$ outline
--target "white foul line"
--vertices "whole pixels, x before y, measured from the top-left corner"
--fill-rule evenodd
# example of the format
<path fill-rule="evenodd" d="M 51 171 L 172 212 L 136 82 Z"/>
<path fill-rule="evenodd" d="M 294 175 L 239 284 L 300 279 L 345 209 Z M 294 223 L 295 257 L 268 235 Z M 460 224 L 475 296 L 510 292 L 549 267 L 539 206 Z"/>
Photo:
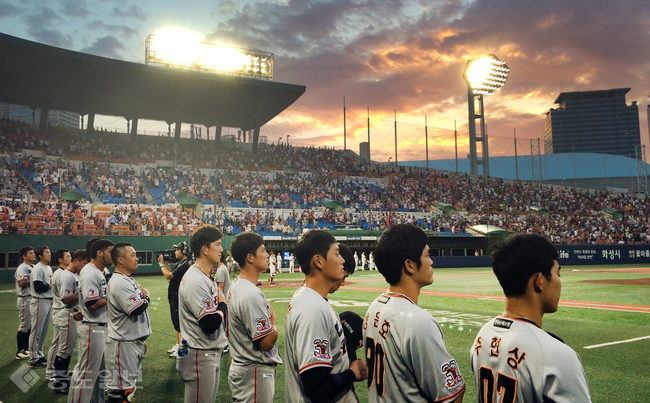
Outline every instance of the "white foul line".
<path fill-rule="evenodd" d="M 606 343 L 594 345 L 583 347 L 585 349 L 591 349 L 606 346 L 619 344 L 628 343 L 645 339 L 650 339 L 650 336 L 643 336 L 645 337 L 641 337 L 624 340 Z"/>

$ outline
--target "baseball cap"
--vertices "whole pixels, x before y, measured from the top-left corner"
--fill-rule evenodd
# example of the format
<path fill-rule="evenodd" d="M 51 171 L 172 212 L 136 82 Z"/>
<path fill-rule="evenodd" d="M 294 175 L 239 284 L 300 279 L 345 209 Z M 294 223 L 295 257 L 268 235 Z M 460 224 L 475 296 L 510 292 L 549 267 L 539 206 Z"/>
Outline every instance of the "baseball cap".
<path fill-rule="evenodd" d="M 363 333 L 362 329 L 363 325 L 363 320 L 357 313 L 350 311 L 346 311 L 339 314 L 340 318 L 346 340 L 347 347 L 351 362 L 357 359 L 356 350 L 363 346 Z"/>

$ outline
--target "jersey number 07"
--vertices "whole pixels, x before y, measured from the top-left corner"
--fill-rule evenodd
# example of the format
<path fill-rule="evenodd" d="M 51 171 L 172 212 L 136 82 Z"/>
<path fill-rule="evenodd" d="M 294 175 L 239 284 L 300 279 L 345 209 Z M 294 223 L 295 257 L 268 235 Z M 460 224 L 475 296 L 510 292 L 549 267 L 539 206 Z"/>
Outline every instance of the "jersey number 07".
<path fill-rule="evenodd" d="M 479 403 L 494 403 L 496 397 L 495 393 L 501 395 L 500 403 L 514 403 L 516 398 L 517 386 L 517 379 L 507 376 L 500 372 L 497 372 L 496 384 L 493 369 L 486 367 L 481 367 L 479 374 L 480 380 Z"/>

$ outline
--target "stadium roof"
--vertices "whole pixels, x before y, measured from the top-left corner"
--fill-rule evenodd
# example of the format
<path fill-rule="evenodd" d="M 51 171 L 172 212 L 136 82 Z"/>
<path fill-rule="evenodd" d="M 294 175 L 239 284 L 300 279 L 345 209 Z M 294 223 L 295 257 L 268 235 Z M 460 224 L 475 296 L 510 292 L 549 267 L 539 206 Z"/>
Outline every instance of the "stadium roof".
<path fill-rule="evenodd" d="M 4 61 L 0 65 L 0 101 L 30 106 L 34 109 L 43 107 L 86 114 L 91 113 L 141 119 L 161 120 L 170 123 L 177 121 L 215 126 L 237 127 L 247 131 L 260 127 L 275 117 L 299 98 L 306 91 L 304 86 L 230 76 L 169 69 L 122 61 L 80 53 L 25 40 L 0 33 L 0 52 Z"/>

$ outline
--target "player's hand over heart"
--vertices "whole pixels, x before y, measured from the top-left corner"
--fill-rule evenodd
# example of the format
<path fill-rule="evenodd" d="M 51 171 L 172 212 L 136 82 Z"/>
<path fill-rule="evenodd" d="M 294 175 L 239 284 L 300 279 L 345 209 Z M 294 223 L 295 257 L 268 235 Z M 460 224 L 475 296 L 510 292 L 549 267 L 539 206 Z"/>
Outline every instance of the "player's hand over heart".
<path fill-rule="evenodd" d="M 366 363 L 361 359 L 357 359 L 351 363 L 350 367 L 353 371 L 354 372 L 356 377 L 356 381 L 362 381 L 367 379 L 368 377 L 368 369 Z"/>

